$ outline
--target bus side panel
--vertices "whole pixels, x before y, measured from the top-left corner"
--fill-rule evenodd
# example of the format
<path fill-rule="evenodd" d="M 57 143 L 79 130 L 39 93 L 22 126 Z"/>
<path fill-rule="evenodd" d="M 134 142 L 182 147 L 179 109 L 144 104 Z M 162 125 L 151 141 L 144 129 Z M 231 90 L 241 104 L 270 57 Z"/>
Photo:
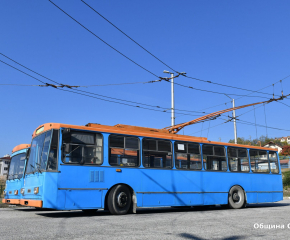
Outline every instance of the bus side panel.
<path fill-rule="evenodd" d="M 102 206 L 102 191 L 100 190 L 66 190 L 65 193 L 65 209 L 77 209 L 96 208 L 101 208 Z"/>
<path fill-rule="evenodd" d="M 142 199 L 139 193 L 137 196 L 137 200 L 138 206 L 178 206 L 195 205 L 199 205 L 203 204 L 203 201 L 201 193 L 201 172 L 176 170 L 142 169 L 141 172 L 142 182 L 147 184 L 142 184 L 142 189 L 135 190 L 138 192 L 142 192 Z M 142 204 L 138 204 L 140 200 L 142 200 Z"/>
<path fill-rule="evenodd" d="M 58 209 L 58 194 L 57 190 L 58 182 L 57 184 L 58 177 L 58 173 L 56 172 L 45 172 L 44 174 L 44 178 L 45 180 L 43 186 L 43 208 L 47 208 Z"/>
<path fill-rule="evenodd" d="M 227 204 L 228 202 L 228 194 L 232 186 L 237 185 L 238 185 L 245 189 L 246 188 L 250 185 L 250 180 L 246 177 L 249 175 L 241 173 L 219 172 L 210 171 L 206 171 L 204 172 L 203 173 L 203 183 L 204 201 L 204 205 Z"/>
<path fill-rule="evenodd" d="M 252 193 L 256 193 L 257 196 L 256 201 L 248 201 L 248 203 L 256 203 L 273 202 L 283 200 L 283 192 L 282 177 L 280 174 L 252 173 L 251 175 L 252 187 L 250 191 Z"/>

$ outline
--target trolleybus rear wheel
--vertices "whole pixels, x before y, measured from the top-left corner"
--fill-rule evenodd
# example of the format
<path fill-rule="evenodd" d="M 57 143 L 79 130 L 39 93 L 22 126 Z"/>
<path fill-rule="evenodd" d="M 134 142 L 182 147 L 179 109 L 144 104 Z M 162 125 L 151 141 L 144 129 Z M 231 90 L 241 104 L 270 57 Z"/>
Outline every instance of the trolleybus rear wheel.
<path fill-rule="evenodd" d="M 111 214 L 118 215 L 126 214 L 129 210 L 132 202 L 132 198 L 131 193 L 127 186 L 121 185 L 117 185 L 113 187 L 109 193 L 108 200 L 108 208 Z"/>
<path fill-rule="evenodd" d="M 229 193 L 228 200 L 229 207 L 233 209 L 238 209 L 243 207 L 245 203 L 245 195 L 243 189 L 239 186 L 234 186 L 230 189 Z"/>

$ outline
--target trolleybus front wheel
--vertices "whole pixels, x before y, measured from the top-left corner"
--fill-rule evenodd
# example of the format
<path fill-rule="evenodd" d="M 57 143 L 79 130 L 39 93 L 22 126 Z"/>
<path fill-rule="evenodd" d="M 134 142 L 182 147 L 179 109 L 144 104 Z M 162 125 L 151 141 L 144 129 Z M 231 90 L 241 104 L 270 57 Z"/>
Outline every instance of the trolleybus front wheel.
<path fill-rule="evenodd" d="M 113 187 L 109 193 L 108 200 L 108 208 L 111 214 L 118 215 L 126 214 L 129 210 L 131 206 L 132 200 L 131 192 L 130 191 L 127 186 L 123 185 L 117 185 Z"/>
<path fill-rule="evenodd" d="M 230 189 L 228 199 L 228 204 L 230 208 L 234 209 L 238 209 L 243 207 L 245 203 L 245 195 L 243 189 L 239 186 L 234 186 Z"/>

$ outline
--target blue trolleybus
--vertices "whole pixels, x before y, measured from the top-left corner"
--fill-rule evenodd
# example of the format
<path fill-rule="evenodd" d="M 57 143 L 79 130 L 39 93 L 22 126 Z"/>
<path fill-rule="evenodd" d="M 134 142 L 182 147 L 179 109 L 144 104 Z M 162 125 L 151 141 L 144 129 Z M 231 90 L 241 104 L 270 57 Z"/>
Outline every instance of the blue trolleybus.
<path fill-rule="evenodd" d="M 2 199 L 2 203 L 17 205 L 21 204 L 20 203 L 21 194 L 20 192 L 24 182 L 24 172 L 26 164 L 26 154 L 30 147 L 30 144 L 21 144 L 17 146 L 12 150 L 12 152 L 11 161 L 9 167 L 6 183 L 6 186 L 4 192 L 4 198 Z"/>
<path fill-rule="evenodd" d="M 204 138 L 173 134 L 165 130 L 121 125 L 109 126 L 90 123 L 84 126 L 53 123 L 49 123 L 40 126 L 34 131 L 29 158 L 25 174 L 25 184 L 21 190 L 22 194 L 21 204 L 27 206 L 50 208 L 60 210 L 72 210 L 95 211 L 99 209 L 107 209 L 113 214 L 125 214 L 129 212 L 136 212 L 136 208 L 147 207 L 182 206 L 213 205 L 227 205 L 231 208 L 237 209 L 245 207 L 247 203 L 254 203 L 275 202 L 283 199 L 282 179 L 278 155 L 274 149 L 209 141 Z"/>

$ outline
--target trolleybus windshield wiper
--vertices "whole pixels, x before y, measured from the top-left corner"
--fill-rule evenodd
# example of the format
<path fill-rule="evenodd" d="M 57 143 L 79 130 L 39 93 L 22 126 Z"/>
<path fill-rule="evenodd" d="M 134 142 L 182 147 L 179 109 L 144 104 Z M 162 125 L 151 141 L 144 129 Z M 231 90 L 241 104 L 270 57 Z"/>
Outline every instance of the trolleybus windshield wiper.
<path fill-rule="evenodd" d="M 29 165 L 40 173 L 43 173 L 39 170 L 41 169 L 36 168 L 31 164 Z M 36 164 L 37 164 L 37 163 L 36 162 Z"/>
<path fill-rule="evenodd" d="M 39 173 L 43 173 L 42 172 L 40 169 L 41 165 L 37 163 L 35 164 L 39 166 L 40 167 L 36 168 L 39 172 Z"/>

